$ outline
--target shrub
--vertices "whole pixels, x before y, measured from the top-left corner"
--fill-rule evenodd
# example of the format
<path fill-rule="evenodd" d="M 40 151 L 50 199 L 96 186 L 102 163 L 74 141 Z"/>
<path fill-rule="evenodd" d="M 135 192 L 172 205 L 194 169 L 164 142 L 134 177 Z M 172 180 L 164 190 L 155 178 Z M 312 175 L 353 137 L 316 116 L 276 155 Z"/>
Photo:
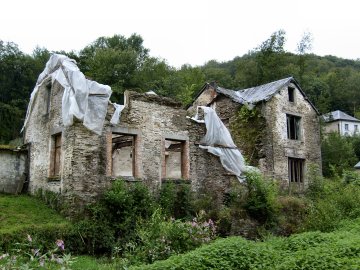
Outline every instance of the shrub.
<path fill-rule="evenodd" d="M 309 205 L 306 199 L 304 198 L 293 196 L 278 196 L 278 200 L 280 207 L 279 211 L 278 222 L 273 230 L 277 235 L 281 235 L 288 236 L 299 231 L 303 224 L 304 220 L 305 220 Z"/>
<path fill-rule="evenodd" d="M 322 142 L 321 146 L 322 154 L 322 158 L 323 172 L 324 176 L 328 177 L 332 177 L 336 175 L 336 174 L 341 175 L 344 170 L 352 168 L 355 164 L 357 160 L 351 141 L 348 138 L 340 136 L 337 132 L 333 132 L 328 135 Z"/>
<path fill-rule="evenodd" d="M 171 219 L 167 219 L 162 215 L 160 210 L 156 210 L 150 219 L 138 224 L 136 230 L 136 239 L 127 243 L 125 246 L 125 250 L 123 255 L 127 260 L 127 264 L 132 264 L 151 263 L 157 260 L 162 260 L 167 258 L 172 255 L 186 252 L 210 241 L 215 238 L 215 226 L 212 220 L 204 221 L 201 216 L 195 218 L 190 222 L 183 222 L 179 220 Z"/>
<path fill-rule="evenodd" d="M 159 203 L 163 210 L 163 213 L 169 217 L 173 217 L 176 219 L 187 218 L 187 219 L 191 218 L 194 214 L 193 203 L 193 195 L 190 188 L 190 184 L 176 184 L 172 182 L 166 182 L 162 184 L 158 199 Z"/>
<path fill-rule="evenodd" d="M 121 180 L 119 180 L 114 182 L 112 187 L 109 191 L 105 193 L 104 198 L 99 202 L 103 206 L 99 209 L 106 209 L 99 212 L 98 214 L 103 215 L 103 211 L 107 217 L 103 217 L 108 220 L 108 222 L 116 231 L 116 238 L 128 238 L 135 229 L 137 220 L 142 219 L 146 219 L 150 217 L 154 211 L 155 207 L 155 199 L 150 193 L 147 187 L 142 182 L 130 183 L 128 184 Z"/>
<path fill-rule="evenodd" d="M 360 264 L 359 254 L 360 250 L 360 221 L 359 219 L 345 225 L 337 231 L 331 233 L 311 232 L 304 233 L 284 238 L 273 237 L 263 242 L 248 241 L 238 237 L 231 237 L 224 239 L 219 239 L 214 242 L 183 255 L 173 256 L 165 261 L 160 261 L 150 265 L 143 265 L 129 269 L 197 269 L 235 269 L 239 270 L 244 269 L 280 269 L 284 270 L 289 269 L 357 269 Z"/>
<path fill-rule="evenodd" d="M 276 217 L 279 209 L 279 206 L 276 200 L 277 196 L 277 187 L 274 181 L 270 180 L 264 180 L 261 174 L 257 173 L 247 173 L 246 175 L 247 197 L 245 207 L 250 216 L 256 219 L 263 224 L 270 224 L 276 221 Z"/>
<path fill-rule="evenodd" d="M 360 205 L 360 186 L 358 186 L 356 181 L 352 181 L 348 184 L 340 179 L 330 180 L 324 181 L 323 195 L 316 198 L 313 197 L 309 207 L 308 214 L 306 218 L 303 230 L 313 230 L 330 231 L 338 227 L 342 220 L 349 219 L 354 219 L 360 217 L 360 210 L 357 205 Z"/>

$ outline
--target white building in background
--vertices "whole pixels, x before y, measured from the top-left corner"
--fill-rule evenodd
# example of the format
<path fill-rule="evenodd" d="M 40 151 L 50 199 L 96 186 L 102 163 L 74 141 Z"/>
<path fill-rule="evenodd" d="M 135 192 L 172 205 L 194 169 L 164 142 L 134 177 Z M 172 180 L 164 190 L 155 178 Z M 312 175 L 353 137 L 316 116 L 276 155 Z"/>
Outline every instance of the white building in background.
<path fill-rule="evenodd" d="M 323 115 L 322 117 L 325 123 L 324 128 L 324 132 L 327 133 L 333 132 L 337 132 L 342 136 L 349 136 L 360 135 L 360 120 L 345 113 L 339 110 L 338 110 Z"/>

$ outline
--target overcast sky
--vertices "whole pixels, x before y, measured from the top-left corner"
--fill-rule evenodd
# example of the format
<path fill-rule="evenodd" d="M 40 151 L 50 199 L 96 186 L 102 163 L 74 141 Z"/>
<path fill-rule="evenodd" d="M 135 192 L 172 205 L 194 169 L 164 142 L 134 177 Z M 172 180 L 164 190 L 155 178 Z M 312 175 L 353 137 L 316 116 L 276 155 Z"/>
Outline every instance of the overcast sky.
<path fill-rule="evenodd" d="M 63 0 L 59 1 L 45 0 L 3 0 L 0 7 L 0 40 L 16 42 L 22 51 L 30 54 L 37 45 L 52 50 L 78 51 L 99 37 L 120 34 L 127 37 L 133 33 L 140 34 L 144 40 L 144 46 L 150 50 L 150 54 L 167 60 L 169 64 L 178 67 L 184 64 L 201 65 L 210 60 L 226 61 L 242 55 L 259 45 L 275 31 L 282 29 L 286 31 L 286 50 L 295 52 L 297 44 L 305 31 L 312 33 L 314 39 L 312 52 L 319 55 L 333 55 L 344 58 L 355 59 L 360 58 L 360 0 L 329 0 L 325 1 L 309 0 L 294 1 L 288 0 L 216 0 L 96 0 Z"/>

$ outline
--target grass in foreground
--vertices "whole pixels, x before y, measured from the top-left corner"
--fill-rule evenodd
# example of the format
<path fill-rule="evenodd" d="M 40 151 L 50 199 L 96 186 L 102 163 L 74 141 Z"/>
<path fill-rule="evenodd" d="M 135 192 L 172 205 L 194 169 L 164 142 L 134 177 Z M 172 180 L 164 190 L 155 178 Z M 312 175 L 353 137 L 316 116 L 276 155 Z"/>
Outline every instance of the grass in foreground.
<path fill-rule="evenodd" d="M 29 228 L 36 228 L 53 226 L 57 226 L 61 227 L 69 224 L 70 223 L 66 220 L 55 211 L 48 207 L 36 198 L 25 195 L 19 195 L 17 196 L 0 194 L 0 234 L 6 234 L 13 233 L 17 231 L 23 231 Z"/>

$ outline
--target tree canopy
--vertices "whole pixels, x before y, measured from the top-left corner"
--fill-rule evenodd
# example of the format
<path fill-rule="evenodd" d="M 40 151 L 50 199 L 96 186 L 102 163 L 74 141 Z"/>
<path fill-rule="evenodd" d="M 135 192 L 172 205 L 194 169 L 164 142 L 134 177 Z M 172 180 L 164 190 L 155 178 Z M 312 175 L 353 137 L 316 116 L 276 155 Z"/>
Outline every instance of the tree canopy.
<path fill-rule="evenodd" d="M 149 49 L 145 48 L 142 37 L 136 34 L 127 37 L 120 35 L 115 35 L 111 37 L 100 37 L 78 52 L 58 52 L 66 55 L 76 60 L 81 70 L 88 78 L 111 86 L 113 91 L 112 101 L 121 102 L 123 92 L 128 89 L 143 92 L 152 90 L 159 94 L 176 99 L 187 105 L 206 82 L 216 81 L 222 87 L 233 89 L 240 89 L 254 86 L 286 77 L 292 76 L 299 81 L 302 88 L 322 114 L 323 113 L 339 109 L 351 115 L 360 115 L 360 60 L 352 60 L 329 56 L 321 57 L 310 53 L 312 42 L 312 37 L 310 33 L 305 33 L 298 43 L 296 54 L 285 51 L 286 33 L 282 29 L 270 35 L 270 37 L 246 54 L 225 62 L 210 60 L 202 66 L 183 65 L 180 69 L 172 67 L 163 59 L 150 56 Z M 0 143 L 7 143 L 11 140 L 20 136 L 19 131 L 21 127 L 30 95 L 36 81 L 51 53 L 45 48 L 36 48 L 31 56 L 20 51 L 15 43 L 0 41 Z"/>

